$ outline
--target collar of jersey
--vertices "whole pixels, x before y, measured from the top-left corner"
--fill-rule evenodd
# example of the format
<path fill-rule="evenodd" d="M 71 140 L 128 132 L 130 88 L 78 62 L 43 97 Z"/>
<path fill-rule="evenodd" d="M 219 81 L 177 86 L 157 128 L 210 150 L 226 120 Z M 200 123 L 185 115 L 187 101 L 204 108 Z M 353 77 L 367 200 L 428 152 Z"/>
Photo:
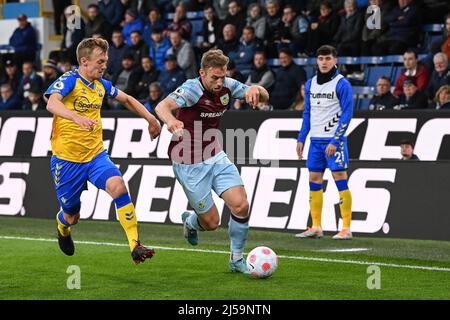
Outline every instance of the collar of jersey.
<path fill-rule="evenodd" d="M 80 74 L 79 73 L 77 68 L 75 71 L 76 76 L 87 86 L 92 89 L 96 88 L 95 87 L 95 83 L 94 82 L 96 81 L 91 82 L 91 83 L 87 80 Z"/>

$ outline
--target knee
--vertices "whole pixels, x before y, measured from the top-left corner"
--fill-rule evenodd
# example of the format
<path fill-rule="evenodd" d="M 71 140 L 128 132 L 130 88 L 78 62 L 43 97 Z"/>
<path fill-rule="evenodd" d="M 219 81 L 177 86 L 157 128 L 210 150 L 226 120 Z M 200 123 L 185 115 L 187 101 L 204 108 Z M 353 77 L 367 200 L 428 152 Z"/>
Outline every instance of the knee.
<path fill-rule="evenodd" d="M 114 178 L 107 182 L 107 186 L 106 187 L 107 191 L 112 197 L 114 199 L 118 197 L 123 194 L 127 193 L 128 192 L 124 182 L 122 178 L 120 177 L 112 177 Z"/>
<path fill-rule="evenodd" d="M 237 205 L 231 208 L 233 209 L 231 210 L 233 214 L 241 218 L 244 218 L 248 217 L 249 211 L 249 204 L 246 198 Z"/>
<path fill-rule="evenodd" d="M 78 223 L 80 216 L 80 215 L 78 212 L 77 214 L 71 215 L 65 215 L 64 219 L 71 225 L 76 225 Z"/>
<path fill-rule="evenodd" d="M 207 231 L 212 231 L 217 229 L 219 225 L 220 222 L 219 219 L 212 219 L 208 221 L 204 221 L 206 222 L 202 223 L 202 227 Z"/>

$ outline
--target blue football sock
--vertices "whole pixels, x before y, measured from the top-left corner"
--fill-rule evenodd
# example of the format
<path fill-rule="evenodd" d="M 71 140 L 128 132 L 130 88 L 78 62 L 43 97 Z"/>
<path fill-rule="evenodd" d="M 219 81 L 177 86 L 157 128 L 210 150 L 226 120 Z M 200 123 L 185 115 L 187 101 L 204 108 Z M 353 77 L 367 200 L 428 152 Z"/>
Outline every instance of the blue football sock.
<path fill-rule="evenodd" d="M 232 261 L 236 261 L 243 257 L 242 256 L 248 235 L 249 226 L 248 222 L 250 217 L 244 218 L 238 218 L 232 214 L 229 221 L 229 230 L 228 228 L 230 240 L 231 258 Z"/>

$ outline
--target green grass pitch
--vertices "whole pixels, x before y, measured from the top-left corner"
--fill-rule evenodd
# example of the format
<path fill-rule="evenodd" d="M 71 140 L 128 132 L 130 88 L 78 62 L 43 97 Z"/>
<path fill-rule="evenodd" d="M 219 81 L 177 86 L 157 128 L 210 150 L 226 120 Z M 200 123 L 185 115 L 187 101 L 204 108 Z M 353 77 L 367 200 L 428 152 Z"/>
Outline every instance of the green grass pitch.
<path fill-rule="evenodd" d="M 322 239 L 296 239 L 293 234 L 254 230 L 250 230 L 246 252 L 259 245 L 270 246 L 280 257 L 280 267 L 270 279 L 254 279 L 246 275 L 228 273 L 228 252 L 229 246 L 227 229 L 221 228 L 215 231 L 201 233 L 199 246 L 192 247 L 187 244 L 182 235 L 182 227 L 156 224 L 140 224 L 140 236 L 144 244 L 159 247 L 154 258 L 136 266 L 132 263 L 125 237 L 119 222 L 82 221 L 72 230 L 77 252 L 70 258 L 60 252 L 56 240 L 55 222 L 50 220 L 10 217 L 0 217 L 0 299 L 156 299 L 160 300 L 207 299 L 231 300 L 240 299 L 284 299 L 288 300 L 309 299 L 450 299 L 450 242 L 356 237 L 351 241 L 334 241 L 329 234 Z M 73 265 L 79 266 L 81 289 L 67 289 L 68 267 Z M 378 265 L 381 289 L 368 289 L 368 280 L 373 274 L 368 272 L 369 265 Z M 352 252 L 333 252 L 329 250 L 363 248 L 369 250 Z"/>

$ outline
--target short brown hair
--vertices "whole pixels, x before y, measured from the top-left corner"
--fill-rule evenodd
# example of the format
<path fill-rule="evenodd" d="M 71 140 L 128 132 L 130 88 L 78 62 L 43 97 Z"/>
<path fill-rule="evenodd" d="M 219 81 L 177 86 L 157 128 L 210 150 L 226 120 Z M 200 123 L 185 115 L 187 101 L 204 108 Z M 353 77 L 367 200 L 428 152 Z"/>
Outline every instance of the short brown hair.
<path fill-rule="evenodd" d="M 209 68 L 221 68 L 226 67 L 229 61 L 229 58 L 225 55 L 224 54 L 222 50 L 216 49 L 218 50 L 210 50 L 203 54 L 201 61 L 201 69 L 206 70 Z"/>
<path fill-rule="evenodd" d="M 99 38 L 88 38 L 83 40 L 78 44 L 76 52 L 77 58 L 78 63 L 80 63 L 81 58 L 86 56 L 89 60 L 89 58 L 93 51 L 97 48 L 101 50 L 102 52 L 107 53 L 109 48 L 109 45 L 107 41 L 103 39 Z"/>

